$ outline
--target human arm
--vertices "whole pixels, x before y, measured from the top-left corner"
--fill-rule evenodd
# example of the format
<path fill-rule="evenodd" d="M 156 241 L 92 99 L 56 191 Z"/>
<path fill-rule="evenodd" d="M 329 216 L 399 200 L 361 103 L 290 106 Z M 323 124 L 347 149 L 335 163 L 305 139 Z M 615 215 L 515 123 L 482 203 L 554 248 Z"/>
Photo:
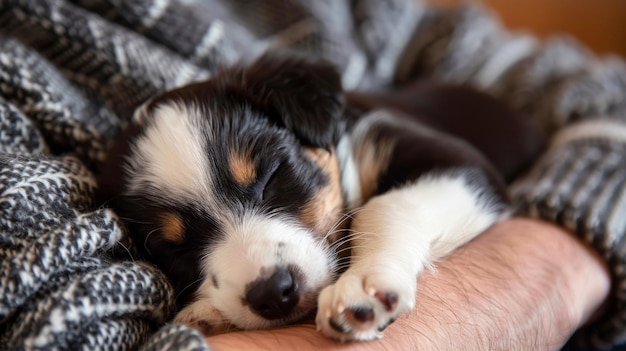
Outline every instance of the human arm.
<path fill-rule="evenodd" d="M 499 223 L 437 265 L 437 271 L 426 272 L 419 282 L 416 308 L 408 315 L 401 318 L 389 327 L 382 339 L 365 343 L 338 343 L 317 333 L 313 325 L 301 325 L 274 330 L 229 333 L 206 338 L 214 350 L 266 350 L 287 349 L 310 350 L 350 350 L 409 349 L 418 347 L 422 350 L 439 350 L 454 349 L 461 350 L 558 349 L 578 327 L 586 322 L 598 309 L 608 294 L 610 283 L 606 267 L 593 251 L 565 230 L 547 223 L 528 219 L 515 218 Z"/>

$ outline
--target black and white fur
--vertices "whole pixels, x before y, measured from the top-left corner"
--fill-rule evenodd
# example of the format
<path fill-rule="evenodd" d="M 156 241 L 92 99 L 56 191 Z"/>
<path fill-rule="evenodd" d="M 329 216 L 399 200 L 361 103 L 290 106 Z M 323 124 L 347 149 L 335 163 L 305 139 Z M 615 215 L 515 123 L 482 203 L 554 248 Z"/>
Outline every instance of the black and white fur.
<path fill-rule="evenodd" d="M 252 329 L 273 327 L 303 320 L 317 308 L 316 323 L 322 334 L 342 340 L 371 340 L 381 336 L 384 328 L 401 314 L 414 308 L 418 276 L 426 269 L 509 214 L 501 171 L 512 174 L 535 153 L 534 131 L 525 120 L 492 99 L 463 87 L 414 86 L 393 97 L 342 93 L 339 76 L 330 64 L 290 56 L 268 55 L 249 66 L 226 70 L 212 79 L 170 91 L 147 102 L 135 115 L 134 121 L 114 148 L 100 179 L 100 194 L 126 221 L 141 253 L 165 272 L 175 289 L 180 310 L 174 319 L 213 333 L 232 328 Z"/>

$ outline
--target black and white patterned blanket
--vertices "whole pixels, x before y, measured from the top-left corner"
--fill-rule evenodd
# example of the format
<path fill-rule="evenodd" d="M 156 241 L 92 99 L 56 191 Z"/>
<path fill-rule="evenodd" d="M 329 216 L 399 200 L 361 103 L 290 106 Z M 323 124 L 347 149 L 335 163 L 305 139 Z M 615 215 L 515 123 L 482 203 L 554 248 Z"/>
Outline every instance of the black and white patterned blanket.
<path fill-rule="evenodd" d="M 123 127 L 136 106 L 148 97 L 170 87 L 206 77 L 219 62 L 214 42 L 201 43 L 214 30 L 210 21 L 188 21 L 190 8 L 171 4 L 167 19 L 177 22 L 163 24 L 166 28 L 150 26 L 147 12 L 158 10 L 159 1 L 132 1 L 124 2 L 27 0 L 0 2 L 0 343 L 0 349 L 131 349 L 143 344 L 145 349 L 206 348 L 203 338 L 194 330 L 181 326 L 163 326 L 174 312 L 172 289 L 162 274 L 151 265 L 133 260 L 133 248 L 120 221 L 111 210 L 94 206 L 93 196 L 96 184 L 94 175 L 105 155 L 107 145 Z"/>

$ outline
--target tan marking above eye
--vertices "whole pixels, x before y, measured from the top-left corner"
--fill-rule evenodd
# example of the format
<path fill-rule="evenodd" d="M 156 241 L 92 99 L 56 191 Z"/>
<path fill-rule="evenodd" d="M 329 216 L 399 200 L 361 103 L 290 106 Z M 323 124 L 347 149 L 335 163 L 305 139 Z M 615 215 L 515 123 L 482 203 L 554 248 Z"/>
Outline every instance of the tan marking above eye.
<path fill-rule="evenodd" d="M 170 212 L 166 212 L 159 215 L 162 230 L 162 234 L 163 238 L 169 241 L 176 243 L 180 243 L 184 240 L 185 234 L 185 230 L 183 222 L 181 217 L 174 213 Z"/>
<path fill-rule="evenodd" d="M 328 183 L 321 187 L 310 201 L 305 204 L 301 213 L 301 219 L 303 223 L 319 233 L 324 234 L 334 226 L 341 217 L 344 205 L 344 200 L 341 188 L 340 171 L 339 162 L 335 150 L 329 150 L 308 148 L 307 152 L 311 157 L 319 166 L 322 171 L 328 178 Z"/>
<path fill-rule="evenodd" d="M 306 147 L 305 150 L 309 157 L 322 168 L 324 168 L 328 166 L 329 159 L 334 156 L 332 152 L 322 148 Z"/>
<path fill-rule="evenodd" d="M 251 184 L 256 180 L 257 176 L 257 171 L 256 166 L 252 159 L 248 156 L 240 153 L 231 153 L 229 161 L 229 166 L 231 175 L 236 182 L 242 185 L 247 186 Z"/>

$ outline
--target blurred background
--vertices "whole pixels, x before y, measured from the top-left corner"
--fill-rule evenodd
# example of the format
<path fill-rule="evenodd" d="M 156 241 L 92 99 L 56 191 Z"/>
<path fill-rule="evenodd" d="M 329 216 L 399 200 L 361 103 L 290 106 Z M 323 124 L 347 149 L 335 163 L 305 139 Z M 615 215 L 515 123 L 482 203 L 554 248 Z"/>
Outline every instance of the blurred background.
<path fill-rule="evenodd" d="M 511 29 L 526 29 L 542 37 L 559 32 L 567 32 L 575 36 L 581 41 L 598 53 L 617 53 L 626 57 L 626 0 L 482 0 L 482 2 L 499 14 L 506 26 Z M 428 0 L 435 4 L 452 4 L 467 1 L 465 0 Z"/>

